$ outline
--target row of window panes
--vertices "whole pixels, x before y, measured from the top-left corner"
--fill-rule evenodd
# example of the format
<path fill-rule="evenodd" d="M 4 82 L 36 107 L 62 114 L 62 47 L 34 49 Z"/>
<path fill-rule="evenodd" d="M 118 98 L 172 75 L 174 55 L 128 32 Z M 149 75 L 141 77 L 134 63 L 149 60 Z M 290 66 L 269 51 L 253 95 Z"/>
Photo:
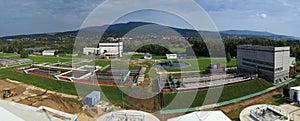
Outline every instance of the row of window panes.
<path fill-rule="evenodd" d="M 274 66 L 274 63 L 267 62 L 263 61 L 256 60 L 245 58 L 243 58 L 244 61 L 253 62 L 254 63 L 267 65 L 272 66 Z"/>
<path fill-rule="evenodd" d="M 258 67 L 256 68 L 266 70 L 270 71 L 274 71 L 274 69 L 272 68 L 265 67 L 252 64 L 243 62 L 243 66 L 244 65 L 252 67 L 255 67 L 253 68 Z"/>

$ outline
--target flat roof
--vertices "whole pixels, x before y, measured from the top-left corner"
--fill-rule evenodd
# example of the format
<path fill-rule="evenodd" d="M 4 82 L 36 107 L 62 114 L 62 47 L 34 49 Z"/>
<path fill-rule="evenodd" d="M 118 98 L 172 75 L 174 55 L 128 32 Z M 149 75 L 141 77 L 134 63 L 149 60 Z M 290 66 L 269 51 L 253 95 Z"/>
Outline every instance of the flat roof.
<path fill-rule="evenodd" d="M 48 112 L 39 111 L 38 108 L 17 103 L 4 100 L 0 100 L 0 119 L 6 121 L 42 121 L 46 120 L 57 121 L 64 121 L 64 120 L 51 115 L 52 114 L 46 113 Z M 9 120 L 4 120 L 7 119 Z"/>
<path fill-rule="evenodd" d="M 57 50 L 45 50 L 42 52 L 46 53 L 44 52 L 53 53 Z"/>
<path fill-rule="evenodd" d="M 174 118 L 169 119 L 166 121 L 232 121 L 221 111 L 196 111 L 198 112 L 193 112 L 185 115 Z"/>
<path fill-rule="evenodd" d="M 0 108 L 0 114 L 1 120 L 10 121 L 26 121 L 21 118 L 12 113 L 1 107 Z"/>
<path fill-rule="evenodd" d="M 297 87 L 291 87 L 290 89 L 296 90 L 300 90 L 300 86 L 295 86 Z"/>
<path fill-rule="evenodd" d="M 254 45 L 237 45 L 237 48 L 240 49 L 245 49 L 258 50 L 273 51 L 281 51 L 286 50 L 286 51 L 290 50 L 290 47 L 288 46 L 279 47 L 271 46 Z"/>

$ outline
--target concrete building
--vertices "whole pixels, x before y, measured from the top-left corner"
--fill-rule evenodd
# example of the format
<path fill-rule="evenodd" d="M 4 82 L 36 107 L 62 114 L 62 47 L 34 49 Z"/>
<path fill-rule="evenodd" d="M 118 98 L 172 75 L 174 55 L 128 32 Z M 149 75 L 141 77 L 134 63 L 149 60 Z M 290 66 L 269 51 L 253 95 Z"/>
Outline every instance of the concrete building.
<path fill-rule="evenodd" d="M 87 47 L 83 48 L 83 53 L 86 55 L 99 55 L 103 56 L 118 57 L 122 57 L 123 55 L 123 42 L 119 42 L 117 43 L 99 43 L 98 48 Z"/>
<path fill-rule="evenodd" d="M 94 55 L 99 54 L 100 49 L 98 48 L 89 47 L 85 47 L 84 49 L 83 47 L 83 54 L 88 55 Z"/>
<path fill-rule="evenodd" d="M 54 56 L 56 51 L 57 50 L 44 50 L 42 53 L 42 55 Z"/>
<path fill-rule="evenodd" d="M 246 74 L 255 74 L 257 73 L 261 75 L 267 80 L 273 83 L 277 83 L 282 81 L 289 76 L 290 56 L 290 47 L 276 47 L 270 46 L 248 45 L 238 45 L 237 48 L 237 68 L 239 73 Z"/>

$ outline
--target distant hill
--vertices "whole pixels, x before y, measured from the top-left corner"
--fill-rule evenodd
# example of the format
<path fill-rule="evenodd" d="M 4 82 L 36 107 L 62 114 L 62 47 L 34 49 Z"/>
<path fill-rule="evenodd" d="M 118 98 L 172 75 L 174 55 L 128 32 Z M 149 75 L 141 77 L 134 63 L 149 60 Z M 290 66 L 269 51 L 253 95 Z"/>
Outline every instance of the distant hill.
<path fill-rule="evenodd" d="M 282 35 L 274 34 L 269 32 L 259 31 L 242 30 L 228 30 L 226 31 L 221 31 L 220 33 L 224 35 L 240 36 L 241 37 L 261 37 L 270 39 L 275 40 L 299 40 L 299 38 L 297 37 Z"/>
<path fill-rule="evenodd" d="M 221 33 L 235 35 L 241 35 L 256 36 L 269 36 L 276 35 L 268 32 L 258 31 L 243 30 L 228 30 L 226 31 L 221 31 Z"/>
<path fill-rule="evenodd" d="M 100 32 L 104 32 L 104 38 L 107 37 L 121 37 L 127 34 L 131 31 L 136 29 L 138 31 L 136 31 L 128 36 L 133 37 L 138 37 L 155 35 L 168 36 L 175 36 L 179 34 L 176 34 L 180 32 L 181 36 L 188 37 L 200 37 L 199 33 L 202 35 L 211 35 L 216 34 L 216 32 L 206 31 L 198 31 L 190 29 L 184 29 L 165 26 L 153 23 L 143 22 L 129 22 L 127 23 L 122 23 L 110 25 L 98 26 L 81 29 L 81 31 L 91 33 L 97 34 Z M 238 30 L 230 30 L 226 31 L 221 31 L 219 32 L 223 39 L 224 38 L 238 38 L 253 37 L 257 37 L 266 38 L 274 40 L 300 40 L 298 39 L 300 38 L 291 36 L 279 35 L 267 32 L 260 31 Z M 69 38 L 74 39 L 77 35 L 79 30 L 75 30 L 73 31 L 60 32 L 52 33 L 32 34 L 26 35 L 21 35 L 1 37 L 0 39 L 18 39 L 23 38 L 32 39 L 41 38 L 45 39 L 52 38 L 54 39 L 59 37 L 62 38 Z M 172 32 L 171 33 L 170 28 L 173 29 L 176 33 Z"/>

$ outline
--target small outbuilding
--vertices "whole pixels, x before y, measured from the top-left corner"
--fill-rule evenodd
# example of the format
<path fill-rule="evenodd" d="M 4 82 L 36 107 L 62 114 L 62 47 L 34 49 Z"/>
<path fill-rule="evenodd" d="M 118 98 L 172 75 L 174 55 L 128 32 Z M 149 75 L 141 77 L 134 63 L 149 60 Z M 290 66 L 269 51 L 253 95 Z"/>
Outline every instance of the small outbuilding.
<path fill-rule="evenodd" d="M 289 97 L 292 101 L 297 102 L 299 102 L 300 100 L 300 86 L 296 86 L 298 87 L 291 87 L 289 93 Z"/>
<path fill-rule="evenodd" d="M 149 53 L 145 53 L 144 55 L 144 59 L 148 59 L 146 60 L 152 59 L 152 55 Z"/>
<path fill-rule="evenodd" d="M 100 91 L 93 91 L 85 97 L 85 105 L 92 106 L 93 106 L 98 102 L 99 102 L 101 98 L 101 94 Z"/>
<path fill-rule="evenodd" d="M 178 58 L 182 59 L 187 58 L 187 54 L 183 53 L 179 53 L 181 54 L 178 54 Z"/>
<path fill-rule="evenodd" d="M 166 54 L 167 59 L 177 59 L 177 57 L 178 59 L 177 54 Z"/>
<path fill-rule="evenodd" d="M 42 55 L 53 56 L 55 55 L 56 50 L 44 50 L 42 53 Z"/>

